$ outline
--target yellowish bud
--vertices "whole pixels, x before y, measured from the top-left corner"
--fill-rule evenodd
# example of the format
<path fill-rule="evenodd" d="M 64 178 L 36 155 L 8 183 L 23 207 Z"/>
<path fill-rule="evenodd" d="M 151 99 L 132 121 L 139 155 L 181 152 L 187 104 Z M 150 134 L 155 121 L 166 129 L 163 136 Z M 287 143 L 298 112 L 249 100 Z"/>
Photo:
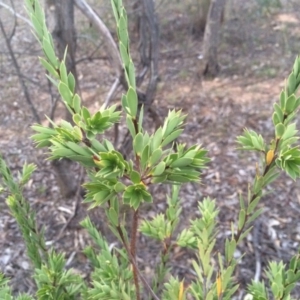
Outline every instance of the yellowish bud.
<path fill-rule="evenodd" d="M 178 300 L 182 300 L 183 298 L 184 288 L 184 284 L 182 280 L 180 283 L 180 287 L 179 291 Z"/>
<path fill-rule="evenodd" d="M 222 280 L 220 274 L 221 273 L 218 273 L 217 280 L 216 279 L 217 291 L 217 295 L 219 299 L 222 293 Z"/>
<path fill-rule="evenodd" d="M 266 159 L 266 163 L 268 167 L 272 162 L 274 157 L 274 150 L 270 150 L 267 152 Z"/>

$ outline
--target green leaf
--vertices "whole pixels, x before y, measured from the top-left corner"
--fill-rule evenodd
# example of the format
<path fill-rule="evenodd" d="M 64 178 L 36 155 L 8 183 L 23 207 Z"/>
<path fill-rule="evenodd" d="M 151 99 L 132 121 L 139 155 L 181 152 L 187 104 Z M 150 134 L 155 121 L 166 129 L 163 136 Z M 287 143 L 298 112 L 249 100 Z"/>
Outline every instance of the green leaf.
<path fill-rule="evenodd" d="M 173 132 L 168 136 L 164 139 L 161 145 L 161 147 L 163 147 L 167 145 L 173 141 L 180 136 L 180 135 L 183 131 L 183 129 L 179 129 Z"/>
<path fill-rule="evenodd" d="M 152 151 L 154 151 L 160 147 L 161 146 L 162 138 L 162 129 L 163 128 L 159 127 L 154 134 L 151 145 L 152 147 Z"/>
<path fill-rule="evenodd" d="M 114 226 L 118 226 L 119 224 L 118 215 L 114 208 L 110 207 L 108 213 L 108 215 L 109 219 Z"/>
<path fill-rule="evenodd" d="M 67 71 L 66 66 L 64 61 L 63 60 L 60 64 L 60 78 L 63 83 L 70 88 L 69 85 Z"/>
<path fill-rule="evenodd" d="M 294 73 L 293 72 L 289 75 L 288 82 L 288 87 L 289 95 L 291 95 L 295 92 L 296 86 L 296 78 Z"/>
<path fill-rule="evenodd" d="M 127 29 L 127 24 L 126 20 L 124 16 L 121 16 L 118 22 L 118 28 L 119 38 L 120 40 L 123 44 L 126 50 L 129 46 L 129 41 Z"/>
<path fill-rule="evenodd" d="M 49 41 L 45 39 L 45 37 L 44 36 L 42 44 L 44 52 L 46 56 L 49 60 L 51 65 L 54 67 L 52 68 L 58 69 L 58 60 L 56 56 L 53 48 L 49 42 Z"/>
<path fill-rule="evenodd" d="M 247 214 L 251 214 L 258 204 L 259 200 L 260 200 L 261 196 L 257 196 L 256 198 L 249 203 L 247 210 Z"/>
<path fill-rule="evenodd" d="M 245 204 L 242 194 L 240 194 L 239 197 L 240 208 L 243 209 L 245 209 Z"/>
<path fill-rule="evenodd" d="M 165 170 L 166 165 L 164 161 L 161 161 L 154 169 L 152 173 L 153 176 L 158 176 L 162 174 Z"/>
<path fill-rule="evenodd" d="M 55 77 L 55 79 L 59 79 L 58 80 L 60 79 L 58 73 L 57 74 L 57 70 L 54 69 L 52 65 L 47 62 L 44 58 L 39 58 L 40 61 L 43 66 L 49 73 L 51 75 Z"/>
<path fill-rule="evenodd" d="M 281 110 L 284 110 L 285 109 L 286 95 L 284 90 L 282 90 L 280 96 L 280 104 Z"/>
<path fill-rule="evenodd" d="M 277 124 L 281 122 L 279 118 L 277 113 L 275 111 L 272 116 L 272 120 L 274 125 L 276 126 Z"/>
<path fill-rule="evenodd" d="M 67 158 L 76 154 L 71 150 L 66 148 L 56 148 L 58 149 L 54 149 L 51 154 L 53 155 L 50 157 L 55 159 L 58 158 Z"/>
<path fill-rule="evenodd" d="M 122 192 L 124 191 L 126 187 L 123 183 L 119 182 L 118 181 L 114 187 L 115 192 L 118 193 Z"/>
<path fill-rule="evenodd" d="M 246 213 L 245 209 L 241 209 L 239 213 L 238 226 L 238 230 L 241 230 L 243 227 L 245 223 L 246 217 Z"/>
<path fill-rule="evenodd" d="M 250 227 L 243 232 L 240 236 L 237 242 L 238 245 L 244 238 L 248 236 L 253 227 L 252 226 Z"/>
<path fill-rule="evenodd" d="M 283 139 L 281 140 L 285 140 L 292 137 L 296 135 L 298 131 L 296 128 L 296 124 L 294 123 L 290 124 L 289 124 L 285 130 L 285 131 L 281 138 Z"/>
<path fill-rule="evenodd" d="M 277 115 L 280 122 L 282 122 L 284 117 L 283 111 L 277 103 L 274 104 L 274 109 Z"/>
<path fill-rule="evenodd" d="M 162 155 L 163 152 L 161 148 L 157 148 L 152 154 L 150 157 L 149 161 L 148 166 L 152 166 L 154 165 L 161 159 Z"/>
<path fill-rule="evenodd" d="M 81 111 L 82 115 L 82 116 L 84 119 L 87 125 L 88 124 L 89 126 L 91 116 L 89 110 L 85 107 L 83 107 Z"/>
<path fill-rule="evenodd" d="M 135 117 L 137 112 L 138 100 L 136 92 L 132 87 L 129 87 L 129 89 L 127 93 L 127 100 L 128 106 L 132 116 Z"/>
<path fill-rule="evenodd" d="M 127 115 L 126 118 L 126 123 L 130 133 L 133 138 L 135 138 L 136 134 L 136 132 L 133 122 L 132 117 L 129 115 Z"/>
<path fill-rule="evenodd" d="M 136 171 L 133 170 L 130 174 L 130 178 L 132 182 L 136 184 L 140 183 L 141 179 L 140 174 Z"/>
<path fill-rule="evenodd" d="M 263 208 L 261 208 L 259 209 L 252 214 L 248 219 L 247 222 L 247 224 L 251 224 L 254 220 L 256 220 L 263 211 Z"/>
<path fill-rule="evenodd" d="M 66 103 L 70 106 L 72 105 L 72 100 L 73 96 L 70 91 L 67 85 L 62 82 L 60 82 L 58 86 L 58 89 L 61 96 Z"/>
<path fill-rule="evenodd" d="M 286 104 L 285 111 L 289 114 L 294 111 L 296 102 L 296 98 L 294 94 L 290 95 L 286 101 Z"/>
<path fill-rule="evenodd" d="M 160 176 L 156 176 L 151 179 L 151 182 L 154 183 L 161 183 L 165 181 L 166 181 L 167 177 L 167 174 L 164 174 Z"/>
<path fill-rule="evenodd" d="M 282 123 L 278 123 L 275 127 L 276 138 L 279 139 L 282 137 L 285 131 L 285 127 Z"/>
<path fill-rule="evenodd" d="M 128 78 L 130 86 L 134 88 L 135 90 L 136 86 L 135 69 L 134 65 L 131 59 L 130 60 L 128 68 Z"/>
<path fill-rule="evenodd" d="M 75 94 L 73 98 L 73 100 L 72 107 L 77 114 L 79 114 L 81 110 L 81 100 L 78 94 Z M 77 124 L 79 123 L 74 122 Z"/>
<path fill-rule="evenodd" d="M 125 66 L 129 65 L 130 59 L 126 48 L 122 42 L 119 42 L 119 48 L 121 56 L 123 63 Z"/>
<path fill-rule="evenodd" d="M 75 86 L 76 84 L 74 76 L 72 73 L 69 73 L 68 76 L 68 85 L 72 93 L 75 93 Z"/>
<path fill-rule="evenodd" d="M 87 147 L 84 147 L 80 146 L 77 144 L 73 142 L 66 142 L 66 146 L 75 152 L 79 154 L 84 156 L 88 156 L 91 157 L 92 154 Z"/>
<path fill-rule="evenodd" d="M 142 133 L 138 133 L 135 137 L 133 143 L 133 148 L 136 154 L 141 155 L 141 151 L 143 150 L 143 135 Z"/>
<path fill-rule="evenodd" d="M 193 162 L 193 159 L 191 158 L 181 157 L 183 158 L 180 158 L 171 163 L 170 166 L 172 168 L 178 168 L 185 167 L 189 165 Z"/>
<path fill-rule="evenodd" d="M 149 161 L 150 150 L 150 146 L 147 144 L 144 148 L 141 155 L 141 166 L 143 170 L 144 170 L 146 166 L 148 161 Z"/>

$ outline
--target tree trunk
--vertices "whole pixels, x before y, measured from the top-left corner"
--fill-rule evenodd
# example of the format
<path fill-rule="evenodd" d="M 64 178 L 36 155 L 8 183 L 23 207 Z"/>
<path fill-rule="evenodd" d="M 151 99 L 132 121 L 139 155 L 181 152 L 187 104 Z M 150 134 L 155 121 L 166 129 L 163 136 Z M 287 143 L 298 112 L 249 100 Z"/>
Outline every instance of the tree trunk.
<path fill-rule="evenodd" d="M 49 27 L 54 39 L 56 46 L 59 58 L 61 60 L 63 59 L 65 50 L 67 46 L 66 67 L 67 71 L 72 73 L 74 75 L 77 87 L 78 89 L 78 84 L 75 60 L 76 46 L 76 40 L 74 22 L 74 0 L 46 0 L 47 12 L 48 10 Z M 53 160 L 52 165 L 56 174 L 56 178 L 62 194 L 65 198 L 69 198 L 75 195 L 78 183 L 74 179 L 74 169 L 73 171 L 74 164 L 70 159 Z M 72 124 L 72 116 L 66 108 L 65 119 Z"/>
<path fill-rule="evenodd" d="M 221 25 L 225 6 L 227 0 L 211 0 L 210 6 L 207 18 L 207 21 L 205 29 L 203 44 L 203 57 L 201 61 L 200 72 L 203 76 L 212 76 L 212 77 L 216 76 L 219 70 L 218 58 L 217 56 Z"/>

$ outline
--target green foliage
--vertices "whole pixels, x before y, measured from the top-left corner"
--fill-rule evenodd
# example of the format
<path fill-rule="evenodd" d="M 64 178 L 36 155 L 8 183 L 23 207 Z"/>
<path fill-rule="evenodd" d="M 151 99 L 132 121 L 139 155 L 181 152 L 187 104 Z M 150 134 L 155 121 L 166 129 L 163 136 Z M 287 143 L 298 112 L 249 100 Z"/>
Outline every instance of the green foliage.
<path fill-rule="evenodd" d="M 90 234 L 93 244 L 83 249 L 93 268 L 89 282 L 65 268 L 64 255 L 46 247 L 43 230 L 38 229 L 35 214 L 29 203 L 23 196 L 23 188 L 35 169 L 35 165 L 25 164 L 17 181 L 0 156 L 0 173 L 8 196 L 6 202 L 22 233 L 32 265 L 37 289 L 35 295 L 20 295 L 14 298 L 6 279 L 0 273 L 0 299 L 139 299 L 147 294 L 153 299 L 226 299 L 230 300 L 239 288 L 234 276 L 236 266 L 240 258 L 235 255 L 239 244 L 251 230 L 253 222 L 263 212 L 258 206 L 265 187 L 274 181 L 282 169 L 293 179 L 300 177 L 300 147 L 296 144 L 299 138 L 295 123 L 291 123 L 300 107 L 300 99 L 295 96 L 300 84 L 300 57 L 296 60 L 285 88 L 281 93 L 279 102 L 275 104 L 272 118 L 274 126 L 274 137 L 268 145 L 261 134 L 245 129 L 244 134 L 236 139 L 241 150 L 258 151 L 262 160 L 257 165 L 255 177 L 246 198 L 240 194 L 240 207 L 236 222 L 231 224 L 231 233 L 224 242 L 224 249 L 217 248 L 218 225 L 217 220 L 219 211 L 214 200 L 205 197 L 198 205 L 199 217 L 191 220 L 188 227 L 177 232 L 182 208 L 179 195 L 180 187 L 185 182 L 199 182 L 201 173 L 208 163 L 207 152 L 199 145 L 188 146 L 175 142 L 183 131 L 186 116 L 180 111 L 171 110 L 162 125 L 151 135 L 143 129 L 143 107 L 139 108 L 136 88 L 134 67 L 130 54 L 126 12 L 121 0 L 111 0 L 112 8 L 116 20 L 120 54 L 124 65 L 124 75 L 129 89 L 121 98 L 122 111 L 116 111 L 116 106 L 101 109 L 93 114 L 81 104 L 80 96 L 76 93 L 74 76 L 66 70 L 65 58 L 60 62 L 55 54 L 52 38 L 46 26 L 44 14 L 38 0 L 25 0 L 27 10 L 35 30 L 35 35 L 45 55 L 40 60 L 48 74 L 48 78 L 56 87 L 66 107 L 73 116 L 74 125 L 63 120 L 59 125 L 50 120 L 52 128 L 36 124 L 32 128 L 36 132 L 32 137 L 38 147 L 48 147 L 50 159 L 68 158 L 83 164 L 90 179 L 83 185 L 87 192 L 84 201 L 92 208 L 102 207 L 106 214 L 108 226 L 120 242 L 112 248 L 88 218 L 81 222 L 82 227 Z M 290 295 L 300 277 L 300 257 L 298 253 L 292 258 L 288 267 L 280 263 L 271 262 L 266 272 L 267 282 L 252 282 L 248 287 L 249 293 L 256 299 L 269 299 L 269 293 L 275 299 L 291 299 Z M 138 231 L 142 234 L 158 241 L 162 245 L 152 282 L 148 283 L 138 265 L 136 257 L 138 249 L 136 244 Z M 168 263 L 174 246 L 191 249 L 197 257 L 192 263 L 196 276 L 195 280 L 189 285 L 172 276 L 172 269 Z M 125 159 L 102 134 L 119 121 L 123 113 L 128 129 L 133 139 L 132 159 Z M 139 210 L 147 203 L 151 206 L 153 202 L 150 186 L 162 183 L 172 186 L 171 195 L 166 195 L 167 208 L 165 212 L 155 215 L 150 219 L 139 217 Z M 131 215 L 129 225 L 125 215 L 128 211 Z"/>

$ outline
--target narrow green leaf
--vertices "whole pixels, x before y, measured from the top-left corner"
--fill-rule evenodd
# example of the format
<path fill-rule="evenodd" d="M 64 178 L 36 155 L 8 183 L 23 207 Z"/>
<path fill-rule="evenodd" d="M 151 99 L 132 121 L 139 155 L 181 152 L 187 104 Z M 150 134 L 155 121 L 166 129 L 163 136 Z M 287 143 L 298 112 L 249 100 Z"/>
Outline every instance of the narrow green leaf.
<path fill-rule="evenodd" d="M 170 167 L 175 168 L 185 167 L 189 165 L 193 162 L 193 159 L 191 158 L 187 158 L 183 157 L 181 158 L 180 158 L 171 163 Z"/>
<path fill-rule="evenodd" d="M 68 85 L 72 93 L 75 93 L 75 86 L 76 84 L 74 75 L 71 73 L 69 73 L 68 76 Z"/>
<path fill-rule="evenodd" d="M 118 226 L 119 224 L 118 215 L 114 208 L 112 207 L 110 207 L 109 210 L 108 215 L 109 219 L 114 226 Z"/>
<path fill-rule="evenodd" d="M 180 135 L 183 131 L 183 129 L 179 129 L 173 132 L 168 136 L 164 139 L 161 145 L 163 147 L 167 145 L 173 141 L 180 136 Z"/>
<path fill-rule="evenodd" d="M 237 243 L 238 244 L 247 236 L 248 236 L 253 227 L 252 226 L 247 229 L 241 234 Z"/>
<path fill-rule="evenodd" d="M 83 119 L 84 117 L 85 123 L 89 125 L 91 116 L 89 110 L 85 107 L 83 107 L 81 111 L 82 115 Z"/>
<path fill-rule="evenodd" d="M 248 224 L 250 224 L 259 217 L 262 212 L 263 212 L 263 208 L 261 208 L 256 211 L 248 218 L 247 223 Z"/>
<path fill-rule="evenodd" d="M 70 91 L 67 85 L 62 82 L 60 82 L 58 86 L 58 89 L 61 96 L 66 103 L 70 106 L 72 105 L 72 100 L 73 96 Z"/>
<path fill-rule="evenodd" d="M 152 154 L 149 160 L 149 166 L 153 166 L 154 165 L 161 159 L 162 155 L 162 150 L 161 148 L 157 148 Z"/>
<path fill-rule="evenodd" d="M 128 50 L 129 45 L 129 41 L 127 29 L 127 22 L 123 15 L 121 16 L 118 22 L 118 28 L 119 38 L 121 42 L 122 42 L 125 48 L 126 49 Z"/>
<path fill-rule="evenodd" d="M 130 60 L 128 68 L 128 78 L 127 78 L 129 82 L 129 85 L 135 89 L 136 89 L 136 83 L 135 72 L 135 68 L 133 63 L 131 59 Z"/>
<path fill-rule="evenodd" d="M 50 63 L 53 67 L 53 68 L 58 69 L 58 60 L 56 56 L 53 48 L 50 44 L 49 41 L 44 38 L 42 44 L 44 52 L 47 58 L 49 59 Z"/>
<path fill-rule="evenodd" d="M 141 166 L 143 170 L 144 170 L 146 166 L 148 161 L 149 161 L 150 150 L 150 146 L 148 145 L 146 145 L 142 151 L 141 158 Z"/>
<path fill-rule="evenodd" d="M 51 75 L 55 77 L 55 79 L 60 79 L 58 74 L 57 70 L 54 69 L 52 65 L 47 62 L 44 58 L 39 58 L 40 61 L 43 66 L 49 73 Z"/>
<path fill-rule="evenodd" d="M 294 111 L 296 103 L 296 98 L 294 94 L 290 95 L 286 101 L 286 104 L 285 111 L 289 114 Z"/>
<path fill-rule="evenodd" d="M 289 96 L 293 94 L 295 92 L 296 86 L 296 78 L 294 73 L 293 72 L 289 75 L 288 80 L 288 84 Z"/>
<path fill-rule="evenodd" d="M 279 139 L 282 137 L 285 131 L 285 126 L 281 123 L 280 123 L 276 125 L 275 128 L 276 138 Z"/>
<path fill-rule="evenodd" d="M 81 111 L 81 100 L 78 94 L 75 94 L 73 98 L 72 105 L 72 107 L 77 114 L 79 114 Z"/>
<path fill-rule="evenodd" d="M 246 213 L 245 209 L 241 209 L 239 213 L 238 226 L 238 228 L 240 231 L 243 227 L 245 223 L 246 217 Z"/>
<path fill-rule="evenodd" d="M 247 214 L 251 214 L 256 207 L 259 202 L 259 201 L 261 197 L 262 196 L 257 196 L 252 202 L 251 200 L 251 204 L 250 202 L 247 209 Z"/>
<path fill-rule="evenodd" d="M 63 60 L 60 64 L 60 78 L 63 83 L 70 88 L 69 86 L 68 79 L 67 71 L 66 66 L 64 61 Z"/>
<path fill-rule="evenodd" d="M 138 133 L 135 137 L 133 143 L 133 148 L 136 154 L 141 155 L 141 151 L 143 150 L 143 135 L 142 133 Z"/>
<path fill-rule="evenodd" d="M 277 115 L 280 122 L 284 121 L 283 120 L 283 116 L 284 117 L 283 111 L 277 103 L 274 104 L 274 109 Z"/>
<path fill-rule="evenodd" d="M 127 115 L 126 118 L 126 123 L 130 133 L 133 138 L 135 138 L 136 134 L 136 132 L 133 122 L 132 117 L 129 115 Z"/>
<path fill-rule="evenodd" d="M 120 54 L 124 65 L 127 66 L 128 66 L 130 61 L 130 57 L 129 56 L 126 48 L 122 42 L 119 42 L 119 44 Z"/>
<path fill-rule="evenodd" d="M 80 146 L 77 144 L 73 142 L 66 142 L 66 146 L 75 152 L 81 155 L 91 157 L 92 155 L 92 153 L 87 149 L 89 148 Z"/>
<path fill-rule="evenodd" d="M 130 87 L 127 93 L 127 103 L 132 116 L 135 117 L 137 112 L 138 100 L 136 92 L 132 87 Z"/>

